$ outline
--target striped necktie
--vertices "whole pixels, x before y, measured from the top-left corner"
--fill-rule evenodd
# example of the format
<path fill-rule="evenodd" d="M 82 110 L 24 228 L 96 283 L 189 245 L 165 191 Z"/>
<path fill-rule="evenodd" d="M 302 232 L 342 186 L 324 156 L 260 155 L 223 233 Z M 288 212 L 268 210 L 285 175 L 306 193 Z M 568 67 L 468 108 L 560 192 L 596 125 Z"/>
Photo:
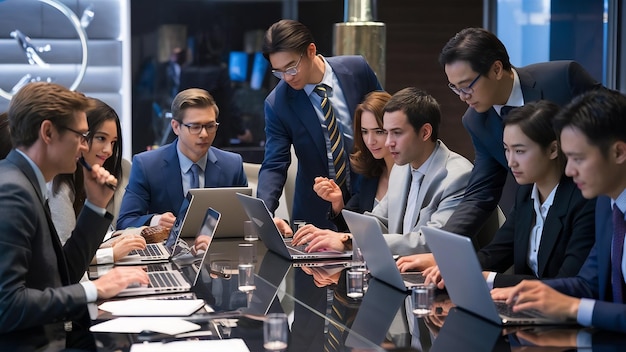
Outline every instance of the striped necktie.
<path fill-rule="evenodd" d="M 321 108 L 328 131 L 333 159 L 333 163 L 335 171 L 335 181 L 340 188 L 344 188 L 346 181 L 346 166 L 347 164 L 346 157 L 341 130 L 339 128 L 331 102 L 328 97 L 327 85 L 317 85 L 314 91 L 322 98 L 321 103 Z"/>

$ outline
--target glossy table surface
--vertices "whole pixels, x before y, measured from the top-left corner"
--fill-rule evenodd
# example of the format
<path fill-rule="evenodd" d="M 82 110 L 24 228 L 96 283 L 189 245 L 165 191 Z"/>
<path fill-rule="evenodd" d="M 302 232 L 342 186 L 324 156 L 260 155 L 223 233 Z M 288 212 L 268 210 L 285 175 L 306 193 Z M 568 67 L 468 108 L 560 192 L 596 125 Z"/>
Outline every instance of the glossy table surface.
<path fill-rule="evenodd" d="M 432 315 L 418 318 L 407 310 L 407 294 L 370 277 L 366 293 L 360 300 L 346 297 L 345 272 L 352 262 L 324 262 L 293 263 L 267 251 L 261 242 L 256 243 L 255 280 L 256 289 L 247 293 L 239 291 L 236 271 L 238 262 L 238 241 L 214 241 L 200 279 L 192 291 L 205 301 L 216 313 L 196 313 L 189 318 L 213 333 L 208 338 L 242 338 L 251 351 L 263 351 L 263 317 L 266 313 L 281 312 L 288 314 L 290 324 L 289 351 L 381 351 L 385 350 L 420 351 L 552 351 L 589 350 L 616 351 L 626 349 L 626 336 L 570 326 L 514 327 L 503 328 L 454 307 L 443 291 L 437 293 Z M 138 341 L 138 334 L 95 334 L 102 350 L 129 350 L 131 344 Z M 105 320 L 113 317 L 102 312 L 98 320 Z M 227 275 L 219 275 L 220 270 Z"/>

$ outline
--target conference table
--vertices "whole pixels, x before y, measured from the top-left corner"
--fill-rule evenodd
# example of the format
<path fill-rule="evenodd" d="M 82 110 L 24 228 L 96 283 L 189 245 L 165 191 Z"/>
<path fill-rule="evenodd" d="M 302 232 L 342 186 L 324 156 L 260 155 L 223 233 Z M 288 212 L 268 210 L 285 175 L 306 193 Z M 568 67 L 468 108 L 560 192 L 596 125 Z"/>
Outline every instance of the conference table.
<path fill-rule="evenodd" d="M 263 319 L 266 314 L 279 312 L 287 314 L 289 321 L 288 351 L 437 351 L 616 351 L 626 349 L 626 335 L 598 331 L 578 326 L 500 327 L 455 307 L 444 291 L 437 291 L 431 316 L 415 317 L 408 306 L 410 295 L 389 286 L 375 278 L 370 278 L 364 296 L 356 300 L 346 296 L 346 271 L 354 264 L 350 261 L 304 262 L 290 262 L 267 250 L 260 241 L 255 243 L 255 289 L 248 292 L 239 292 L 237 272 L 239 240 L 216 240 L 210 246 L 209 257 L 191 294 L 205 301 L 207 307 L 183 319 L 199 324 L 201 332 L 193 340 L 217 340 L 242 339 L 249 351 L 263 351 Z M 158 335 L 127 333 L 94 333 L 100 351 L 128 351 L 147 341 L 166 345 L 185 338 Z M 101 310 L 96 323 L 119 317 Z M 176 294 L 169 294 L 163 298 L 176 298 Z"/>

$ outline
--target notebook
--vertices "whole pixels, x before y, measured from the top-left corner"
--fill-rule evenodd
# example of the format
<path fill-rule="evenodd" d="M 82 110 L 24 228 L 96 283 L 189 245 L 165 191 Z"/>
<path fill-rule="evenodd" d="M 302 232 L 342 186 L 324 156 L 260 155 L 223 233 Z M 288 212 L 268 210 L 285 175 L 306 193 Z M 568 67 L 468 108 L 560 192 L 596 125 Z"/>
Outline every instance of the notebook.
<path fill-rule="evenodd" d="M 342 214 L 353 236 L 353 248 L 357 245 L 362 254 L 368 268 L 373 276 L 391 286 L 403 291 L 407 290 L 416 285 L 424 283 L 425 277 L 419 272 L 414 272 L 400 273 L 393 256 L 385 240 L 378 221 L 375 217 L 354 212 L 343 209 Z"/>
<path fill-rule="evenodd" d="M 146 287 L 129 287 L 121 291 L 117 296 L 131 296 L 190 291 L 197 281 L 201 271 L 204 266 L 204 262 L 220 219 L 221 214 L 212 208 L 207 209 L 202 223 L 197 230 L 195 239 L 192 245 L 186 245 L 186 241 L 177 241 L 169 263 L 148 265 L 148 275 L 151 283 Z M 160 268 L 153 268 L 150 266 L 156 266 Z"/>
<path fill-rule="evenodd" d="M 524 312 L 520 314 L 510 311 L 510 307 L 503 302 L 494 302 L 491 297 L 490 291 L 482 274 L 482 270 L 470 238 L 451 233 L 441 229 L 429 227 L 421 227 L 427 244 L 432 251 L 446 285 L 447 291 L 453 303 L 458 307 L 500 325 L 523 325 L 564 324 L 541 316 L 538 312 Z"/>
<path fill-rule="evenodd" d="M 334 251 L 308 253 L 304 251 L 304 246 L 295 247 L 290 245 L 290 239 L 284 239 L 275 224 L 272 217 L 263 200 L 258 198 L 242 194 L 237 194 L 237 196 L 262 241 L 268 249 L 289 260 L 309 260 L 345 258 L 349 258 L 353 255 L 351 251 L 338 252 Z"/>
<path fill-rule="evenodd" d="M 195 232 L 202 219 L 207 208 L 211 207 L 221 213 L 222 217 L 215 234 L 215 238 L 243 238 L 243 222 L 249 220 L 240 202 L 237 200 L 236 193 L 252 195 L 252 187 L 221 187 L 219 188 L 204 188 L 190 189 L 189 192 L 192 196 L 190 210 L 187 215 L 188 219 L 181 229 L 181 237 L 195 237 Z"/>

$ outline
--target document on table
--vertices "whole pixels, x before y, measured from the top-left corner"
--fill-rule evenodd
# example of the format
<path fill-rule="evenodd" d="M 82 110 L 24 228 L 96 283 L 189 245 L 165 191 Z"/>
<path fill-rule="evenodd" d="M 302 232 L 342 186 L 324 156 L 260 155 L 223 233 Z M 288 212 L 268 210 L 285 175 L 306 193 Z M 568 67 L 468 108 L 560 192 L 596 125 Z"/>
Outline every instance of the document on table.
<path fill-rule="evenodd" d="M 129 333 L 139 333 L 145 330 L 171 335 L 175 335 L 200 329 L 200 325 L 183 320 L 183 319 L 171 317 L 123 317 L 106 321 L 102 323 L 96 324 L 90 327 L 91 332 Z"/>
<path fill-rule="evenodd" d="M 131 346 L 130 352 L 168 352 L 172 351 L 199 352 L 204 352 L 208 351 L 215 352 L 250 352 L 250 351 L 244 341 L 240 339 L 225 339 L 221 340 L 205 340 L 183 341 L 177 341 L 164 343 L 160 342 L 144 343 L 138 343 Z"/>
<path fill-rule="evenodd" d="M 163 299 L 137 298 L 131 299 L 105 302 L 99 305 L 100 310 L 107 311 L 116 316 L 189 316 L 204 306 L 204 301 L 200 299 Z"/>

